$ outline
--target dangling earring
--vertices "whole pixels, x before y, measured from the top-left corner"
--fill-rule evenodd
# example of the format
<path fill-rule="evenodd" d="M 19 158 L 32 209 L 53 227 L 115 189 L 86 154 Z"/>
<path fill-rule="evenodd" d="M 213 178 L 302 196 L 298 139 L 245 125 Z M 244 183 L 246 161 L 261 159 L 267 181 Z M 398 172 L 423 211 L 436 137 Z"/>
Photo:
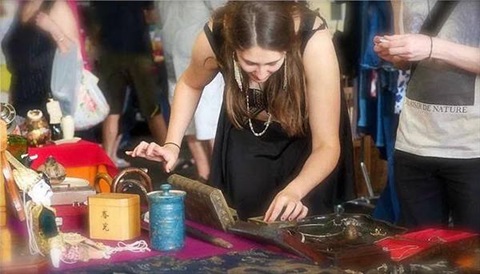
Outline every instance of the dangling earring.
<path fill-rule="evenodd" d="M 243 79 L 242 74 L 239 67 L 238 63 L 236 62 L 234 54 L 233 53 L 232 59 L 233 61 L 234 77 L 241 92 L 242 90 L 243 92 L 243 86 L 242 82 Z"/>
<path fill-rule="evenodd" d="M 286 91 L 287 89 L 288 82 L 287 77 L 287 57 L 285 54 L 284 67 L 283 84 L 283 90 Z"/>

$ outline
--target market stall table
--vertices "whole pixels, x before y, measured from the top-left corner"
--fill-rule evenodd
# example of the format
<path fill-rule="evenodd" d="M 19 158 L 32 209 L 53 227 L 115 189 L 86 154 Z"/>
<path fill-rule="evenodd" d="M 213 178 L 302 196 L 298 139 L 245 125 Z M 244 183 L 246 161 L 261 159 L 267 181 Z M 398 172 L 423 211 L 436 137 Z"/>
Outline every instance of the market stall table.
<path fill-rule="evenodd" d="M 61 164 L 66 168 L 67 176 L 86 179 L 93 186 L 95 178 L 99 173 L 105 173 L 113 178 L 118 174 L 118 169 L 101 147 L 99 144 L 83 140 L 80 140 L 76 142 L 59 144 L 52 144 L 39 147 L 30 147 L 27 153 L 31 156 L 37 155 L 39 157 L 34 160 L 31 167 L 36 170 L 40 165 L 44 163 L 49 156 L 53 156 L 57 162 Z M 100 187 L 101 192 L 110 192 L 109 184 L 101 184 Z"/>

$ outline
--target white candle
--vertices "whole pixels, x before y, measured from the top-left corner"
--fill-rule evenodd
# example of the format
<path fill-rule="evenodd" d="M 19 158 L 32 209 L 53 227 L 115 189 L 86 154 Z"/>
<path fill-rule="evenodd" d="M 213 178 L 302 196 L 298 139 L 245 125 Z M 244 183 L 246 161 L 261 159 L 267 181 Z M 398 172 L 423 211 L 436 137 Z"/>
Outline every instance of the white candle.
<path fill-rule="evenodd" d="M 61 123 L 61 127 L 63 132 L 63 135 L 64 139 L 69 140 L 74 138 L 74 134 L 75 130 L 73 117 L 69 115 L 65 115 L 67 116 L 62 117 Z"/>

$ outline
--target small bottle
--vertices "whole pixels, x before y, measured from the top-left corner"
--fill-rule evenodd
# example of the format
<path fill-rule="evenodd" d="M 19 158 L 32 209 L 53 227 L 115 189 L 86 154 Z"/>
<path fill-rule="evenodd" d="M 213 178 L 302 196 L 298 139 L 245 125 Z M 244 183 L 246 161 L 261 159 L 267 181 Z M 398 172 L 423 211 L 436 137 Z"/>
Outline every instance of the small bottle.
<path fill-rule="evenodd" d="M 56 141 L 54 140 L 59 140 L 63 139 L 63 134 L 61 124 L 62 114 L 59 102 L 55 100 L 52 98 L 50 98 L 48 103 L 47 104 L 47 110 L 49 114 L 50 118 L 49 125 L 51 133 L 51 140 Z"/>

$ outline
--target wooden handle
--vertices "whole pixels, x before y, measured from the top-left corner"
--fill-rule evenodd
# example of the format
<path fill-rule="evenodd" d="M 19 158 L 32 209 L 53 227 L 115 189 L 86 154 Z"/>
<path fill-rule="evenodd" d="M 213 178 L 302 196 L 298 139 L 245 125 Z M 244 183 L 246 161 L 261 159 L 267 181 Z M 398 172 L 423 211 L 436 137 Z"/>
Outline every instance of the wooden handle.
<path fill-rule="evenodd" d="M 0 153 L 2 153 L 7 150 L 8 141 L 7 132 L 7 128 L 6 123 L 2 120 L 0 120 Z"/>
<path fill-rule="evenodd" d="M 5 181 L 5 186 L 0 186 L 1 187 L 5 187 L 7 195 L 14 210 L 15 216 L 21 221 L 25 221 L 25 214 L 20 194 L 17 186 L 14 180 L 11 167 L 6 157 L 7 139 L 7 134 L 6 123 L 0 119 L 0 164 Z"/>
<path fill-rule="evenodd" d="M 207 233 L 197 228 L 190 226 L 186 224 L 185 227 L 187 235 L 205 242 L 224 248 L 229 249 L 233 248 L 233 245 L 229 242 L 219 237 L 214 236 Z"/>
<path fill-rule="evenodd" d="M 102 172 L 96 175 L 94 179 L 94 187 L 96 192 L 99 193 L 101 192 L 100 183 L 102 180 L 106 181 L 106 182 L 111 189 L 113 179 L 112 178 L 108 173 Z"/>

